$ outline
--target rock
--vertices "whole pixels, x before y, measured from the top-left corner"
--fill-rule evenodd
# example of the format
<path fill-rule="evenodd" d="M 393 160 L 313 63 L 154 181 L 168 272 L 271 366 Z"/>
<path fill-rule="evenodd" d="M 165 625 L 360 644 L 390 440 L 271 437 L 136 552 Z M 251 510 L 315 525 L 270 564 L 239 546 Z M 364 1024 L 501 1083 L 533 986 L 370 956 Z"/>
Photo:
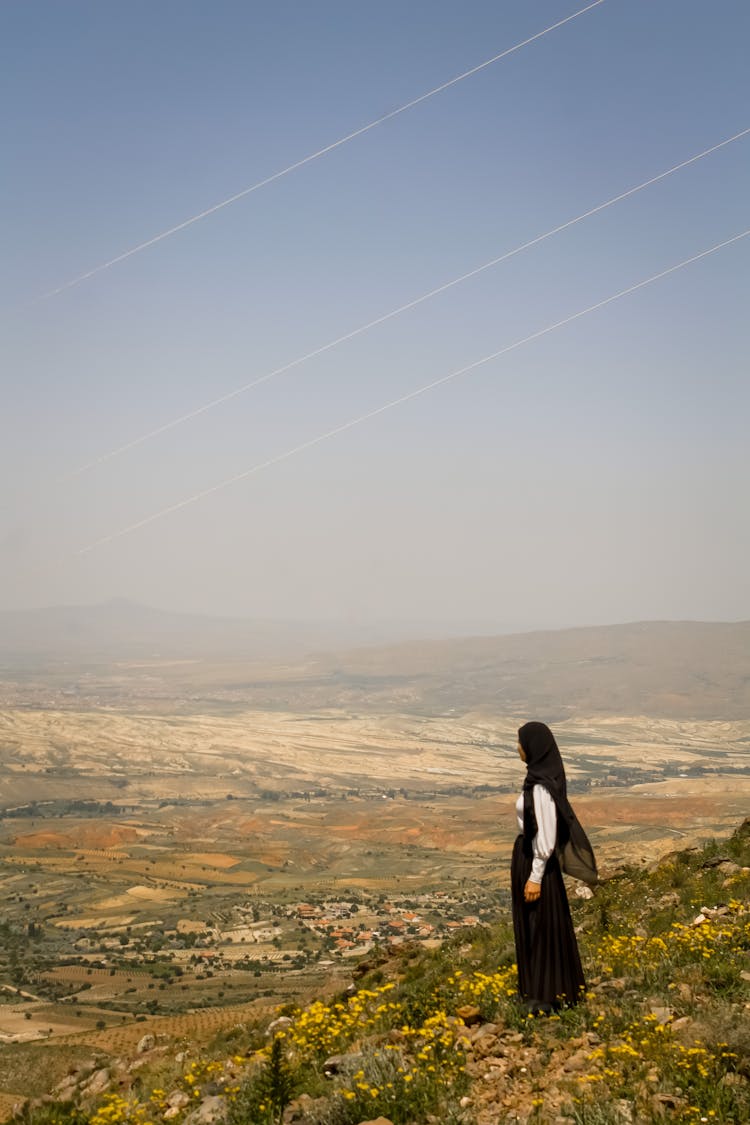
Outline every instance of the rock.
<path fill-rule="evenodd" d="M 704 913 L 700 912 L 694 919 L 691 924 L 694 928 L 695 927 L 708 923 L 708 919 Z"/>
<path fill-rule="evenodd" d="M 480 1039 L 486 1036 L 497 1036 L 499 1028 L 497 1024 L 490 1023 L 479 1025 L 475 1025 L 469 1037 L 471 1044 L 475 1043 Z"/>
<path fill-rule="evenodd" d="M 665 909 L 678 906 L 681 900 L 679 895 L 676 891 L 672 891 L 665 894 L 659 898 L 656 904 L 660 909 Z"/>
<path fill-rule="evenodd" d="M 379 1116 L 378 1118 L 360 1122 L 359 1125 L 393 1125 L 390 1119 Z"/>
<path fill-rule="evenodd" d="M 688 1016 L 684 1016 L 672 1021 L 671 1027 L 673 1032 L 680 1032 L 692 1026 L 694 1022 L 692 1018 Z"/>
<path fill-rule="evenodd" d="M 52 1091 L 55 1100 L 61 1102 L 69 1102 L 73 1100 L 77 1088 L 78 1082 L 76 1075 L 68 1075 Z"/>
<path fill-rule="evenodd" d="M 630 1102 L 624 1099 L 620 1099 L 615 1104 L 615 1109 L 618 1121 L 624 1125 L 632 1125 L 634 1120 L 633 1113 L 633 1108 Z"/>
<path fill-rule="evenodd" d="M 655 1018 L 659 1024 L 667 1024 L 673 1019 L 673 1012 L 669 1007 L 658 1005 L 654 1005 L 650 1007 L 649 1014 Z"/>
<path fill-rule="evenodd" d="M 323 1062 L 322 1066 L 325 1077 L 330 1078 L 341 1073 L 347 1069 L 347 1065 L 353 1071 L 361 1058 L 360 1054 L 353 1053 L 348 1054 L 338 1054 L 330 1056 Z"/>
<path fill-rule="evenodd" d="M 268 1038 L 272 1038 L 280 1032 L 287 1029 L 291 1026 L 293 1021 L 288 1017 L 283 1016 L 276 1019 L 270 1023 L 267 1029 L 266 1034 Z"/>
<path fill-rule="evenodd" d="M 594 893 L 592 889 L 585 884 L 580 884 L 575 887 L 575 897 L 582 899 L 587 900 L 594 898 Z"/>
<path fill-rule="evenodd" d="M 610 978 L 612 979 L 602 981 L 601 983 L 595 986 L 595 991 L 600 992 L 623 992 L 625 988 L 626 982 L 624 978 Z"/>
<path fill-rule="evenodd" d="M 739 975 L 742 980 L 746 982 L 750 982 L 750 971 L 746 970 L 741 970 Z"/>
<path fill-rule="evenodd" d="M 685 1109 L 689 1102 L 683 1097 L 677 1095 L 665 1094 L 654 1094 L 651 1099 L 651 1105 L 654 1116 L 657 1120 L 666 1117 L 670 1117 L 677 1111 Z"/>
<path fill-rule="evenodd" d="M 730 860 L 723 860 L 718 866 L 719 871 L 726 875 L 736 874 L 742 870 L 740 865 Z"/>
<path fill-rule="evenodd" d="M 580 1048 L 567 1058 L 563 1065 L 563 1069 L 568 1073 L 573 1073 L 581 1071 L 585 1069 L 589 1066 L 589 1061 L 590 1051 L 586 1048 Z"/>
<path fill-rule="evenodd" d="M 175 1062 L 181 1065 L 187 1060 L 188 1056 L 188 1051 L 181 1051 L 175 1054 Z"/>
<path fill-rule="evenodd" d="M 163 1119 L 168 1120 L 178 1116 L 182 1111 L 177 1107 L 168 1107 L 163 1113 Z"/>
<path fill-rule="evenodd" d="M 82 1088 L 81 1092 L 86 1097 L 97 1097 L 106 1091 L 110 1085 L 110 1071 L 106 1068 L 102 1068 L 94 1072 Z"/>
<path fill-rule="evenodd" d="M 496 1035 L 487 1035 L 476 1040 L 472 1045 L 473 1054 L 476 1058 L 481 1059 L 494 1054 L 498 1043 L 498 1039 Z"/>
<path fill-rule="evenodd" d="M 461 1109 L 465 1109 L 472 1105 L 472 1099 L 467 1096 L 463 1096 L 460 1100 L 459 1105 Z"/>
<path fill-rule="evenodd" d="M 283 1125 L 305 1125 L 316 1118 L 316 1110 L 322 1110 L 329 1105 L 327 1098 L 314 1098 L 306 1093 L 302 1093 L 287 1106 L 283 1115 Z"/>
<path fill-rule="evenodd" d="M 721 867 L 723 863 L 731 862 L 728 857 L 719 855 L 710 858 L 704 861 L 700 866 L 704 869 L 708 869 L 716 867 Z"/>
<path fill-rule="evenodd" d="M 225 1098 L 213 1095 L 203 1099 L 199 1106 L 191 1113 L 184 1118 L 185 1125 L 212 1125 L 216 1122 L 222 1121 L 227 1115 L 229 1106 Z"/>
<path fill-rule="evenodd" d="M 154 1049 L 156 1043 L 155 1036 L 149 1033 L 143 1036 L 138 1043 L 136 1049 L 137 1054 L 143 1054 Z"/>
<path fill-rule="evenodd" d="M 456 1016 L 468 1027 L 474 1026 L 482 1022 L 482 1017 L 479 1008 L 473 1005 L 464 1005 L 456 1009 Z"/>
<path fill-rule="evenodd" d="M 748 1085 L 748 1080 L 742 1074 L 734 1072 L 730 1072 L 721 1077 L 720 1084 L 725 1087 L 743 1087 Z"/>
<path fill-rule="evenodd" d="M 168 1096 L 166 1100 L 167 1104 L 170 1108 L 175 1108 L 179 1110 L 186 1107 L 190 1102 L 189 1096 L 183 1090 L 173 1090 Z"/>

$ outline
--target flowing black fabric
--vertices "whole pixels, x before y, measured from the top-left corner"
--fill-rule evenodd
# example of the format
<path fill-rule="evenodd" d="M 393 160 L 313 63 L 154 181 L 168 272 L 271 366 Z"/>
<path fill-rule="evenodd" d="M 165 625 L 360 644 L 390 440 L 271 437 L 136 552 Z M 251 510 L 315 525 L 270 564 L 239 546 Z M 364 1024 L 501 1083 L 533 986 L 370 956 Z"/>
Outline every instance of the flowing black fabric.
<path fill-rule="evenodd" d="M 524 889 L 531 872 L 532 857 L 527 853 L 522 833 L 515 840 L 511 866 L 511 883 L 514 931 L 520 995 L 533 1012 L 555 1010 L 564 1004 L 576 1004 L 586 986 L 559 862 L 555 853 L 548 859 L 542 881 L 541 897 L 535 902 L 525 903 Z"/>
<path fill-rule="evenodd" d="M 527 772 L 523 790 L 524 800 L 524 835 L 530 842 L 538 832 L 533 803 L 533 789 L 536 784 L 542 784 L 554 799 L 558 816 L 558 831 L 557 846 L 560 853 L 563 870 L 574 877 L 594 885 L 598 878 L 597 867 L 593 849 L 567 797 L 567 785 L 563 762 L 553 734 L 545 724 L 540 722 L 528 722 L 518 730 L 519 742 L 526 756 Z"/>
<path fill-rule="evenodd" d="M 585 982 L 561 868 L 567 854 L 578 856 L 584 879 L 596 882 L 596 864 L 590 844 L 568 800 L 564 765 L 553 734 L 545 724 L 531 721 L 519 729 L 518 738 L 526 756 L 527 772 L 523 793 L 523 831 L 515 842 L 511 866 L 511 885 L 514 929 L 520 994 L 531 1010 L 547 1011 L 579 1001 Z M 530 903 L 525 902 L 524 890 L 531 873 L 533 857 L 533 841 L 538 831 L 533 799 L 534 785 L 541 785 L 548 790 L 555 803 L 557 815 L 556 849 L 546 862 L 539 899 Z"/>

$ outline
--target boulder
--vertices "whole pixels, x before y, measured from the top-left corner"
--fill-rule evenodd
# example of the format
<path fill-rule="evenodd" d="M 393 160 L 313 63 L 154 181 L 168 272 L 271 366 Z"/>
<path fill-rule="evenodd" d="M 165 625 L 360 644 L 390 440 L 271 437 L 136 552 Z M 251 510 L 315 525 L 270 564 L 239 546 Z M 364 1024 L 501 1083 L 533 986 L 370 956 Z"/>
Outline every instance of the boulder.
<path fill-rule="evenodd" d="M 354 1071 L 361 1058 L 359 1054 L 352 1053 L 350 1054 L 337 1054 L 329 1056 L 323 1063 L 323 1072 L 326 1078 L 330 1078 L 348 1070 Z"/>
<path fill-rule="evenodd" d="M 215 1095 L 204 1098 L 194 1111 L 185 1117 L 184 1121 L 185 1125 L 212 1125 L 223 1120 L 227 1115 L 229 1107 L 226 1099 Z"/>
<path fill-rule="evenodd" d="M 137 1044 L 136 1051 L 139 1055 L 147 1052 L 153 1050 L 156 1044 L 155 1036 L 149 1033 L 143 1036 Z"/>
<path fill-rule="evenodd" d="M 111 1077 L 109 1069 L 102 1068 L 95 1071 L 81 1089 L 82 1094 L 87 1098 L 97 1097 L 104 1093 L 110 1086 Z"/>
<path fill-rule="evenodd" d="M 190 1102 L 190 1098 L 187 1093 L 182 1090 L 173 1090 L 168 1096 L 166 1100 L 167 1104 L 170 1108 L 175 1108 L 179 1110 L 185 1108 Z"/>

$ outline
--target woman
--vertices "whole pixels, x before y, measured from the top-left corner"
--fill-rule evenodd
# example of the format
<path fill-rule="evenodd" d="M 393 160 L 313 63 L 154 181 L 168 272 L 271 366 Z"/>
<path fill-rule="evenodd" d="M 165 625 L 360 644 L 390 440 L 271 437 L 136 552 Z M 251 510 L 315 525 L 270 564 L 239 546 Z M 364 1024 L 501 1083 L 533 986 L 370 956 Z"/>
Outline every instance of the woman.
<path fill-rule="evenodd" d="M 596 881 L 596 866 L 590 845 L 567 799 L 565 771 L 557 744 L 549 728 L 541 722 L 528 722 L 518 730 L 518 753 L 528 767 L 523 792 L 516 804 L 519 832 L 514 847 L 511 868 L 512 901 L 520 996 L 532 1014 L 549 1013 L 564 1005 L 575 1004 L 586 987 L 558 855 L 563 847 L 583 861 L 583 868 L 590 873 L 589 881 Z"/>

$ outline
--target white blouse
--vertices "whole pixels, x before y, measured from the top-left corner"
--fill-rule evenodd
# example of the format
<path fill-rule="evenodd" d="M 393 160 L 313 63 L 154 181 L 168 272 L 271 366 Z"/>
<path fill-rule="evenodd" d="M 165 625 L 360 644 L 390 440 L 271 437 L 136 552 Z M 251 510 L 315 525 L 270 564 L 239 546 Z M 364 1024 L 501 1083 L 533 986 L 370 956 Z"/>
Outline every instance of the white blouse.
<path fill-rule="evenodd" d="M 547 860 L 555 849 L 557 833 L 557 814 L 554 800 L 548 790 L 543 785 L 537 784 L 533 788 L 533 802 L 538 831 L 532 842 L 533 861 L 529 878 L 532 882 L 541 883 Z M 519 832 L 523 832 L 524 797 L 522 793 L 516 803 L 516 811 Z"/>

